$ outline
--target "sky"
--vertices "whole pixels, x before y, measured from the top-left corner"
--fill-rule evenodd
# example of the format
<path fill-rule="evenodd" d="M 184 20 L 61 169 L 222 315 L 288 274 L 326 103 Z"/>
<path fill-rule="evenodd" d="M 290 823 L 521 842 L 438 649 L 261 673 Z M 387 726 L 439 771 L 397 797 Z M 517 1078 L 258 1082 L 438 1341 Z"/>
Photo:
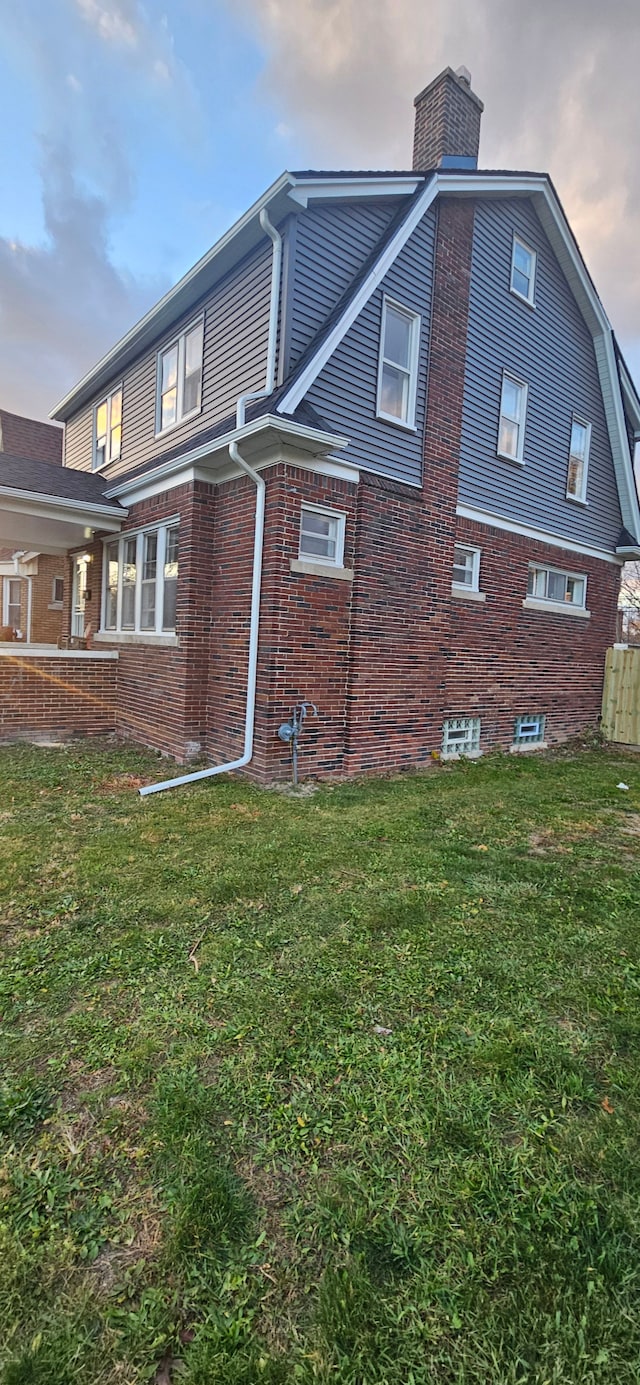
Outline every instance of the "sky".
<path fill-rule="evenodd" d="M 640 4 L 632 0 L 469 0 L 112 0 L 0 0 L 0 349 L 0 406 L 44 419 L 57 401 L 285 168 L 410 168 L 414 95 L 446 65 L 469 68 L 474 89 L 484 102 L 479 166 L 549 171 L 637 382 L 640 369 Z"/>

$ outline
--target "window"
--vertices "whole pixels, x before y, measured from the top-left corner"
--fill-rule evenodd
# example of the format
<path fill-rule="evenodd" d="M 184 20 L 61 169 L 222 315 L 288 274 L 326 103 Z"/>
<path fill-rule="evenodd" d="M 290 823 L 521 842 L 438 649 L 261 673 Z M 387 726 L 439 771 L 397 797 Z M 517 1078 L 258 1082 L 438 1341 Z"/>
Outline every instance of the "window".
<path fill-rule="evenodd" d="M 52 588 L 51 605 L 61 606 L 63 604 L 64 596 L 64 577 L 54 577 L 52 583 Z"/>
<path fill-rule="evenodd" d="M 524 433 L 527 399 L 527 385 L 504 372 L 502 383 L 498 445 L 498 455 L 520 462 L 523 462 L 524 440 Z"/>
<path fill-rule="evenodd" d="M 479 591 L 479 570 L 481 549 L 459 545 L 455 545 L 454 554 L 453 577 L 452 576 L 453 585 L 475 591 Z"/>
<path fill-rule="evenodd" d="M 535 566 L 531 566 L 529 570 L 528 583 L 528 596 L 538 600 L 584 608 L 586 592 L 586 576 L 568 573 L 560 570 Z"/>
<path fill-rule="evenodd" d="M 299 547 L 299 558 L 336 566 L 342 566 L 344 545 L 345 515 L 317 507 L 302 505 Z"/>
<path fill-rule="evenodd" d="M 20 629 L 21 621 L 21 579 L 5 578 L 3 594 L 3 624 L 15 630 Z"/>
<path fill-rule="evenodd" d="M 591 428 L 590 424 L 574 416 L 572 422 L 569 457 L 566 494 L 567 498 L 581 501 L 585 500 L 588 461 L 589 453 Z"/>
<path fill-rule="evenodd" d="M 383 302 L 378 387 L 377 413 L 380 417 L 411 428 L 415 427 L 415 411 L 420 328 L 420 316 L 385 298 Z"/>
<path fill-rule="evenodd" d="M 513 741 L 514 745 L 538 744 L 544 742 L 545 716 L 539 714 L 534 716 L 522 715 L 515 718 Z"/>
<path fill-rule="evenodd" d="M 180 422 L 200 412 L 202 399 L 202 380 L 204 320 L 199 320 L 158 355 L 157 380 L 157 411 L 156 432 L 161 433 L 170 429 Z"/>
<path fill-rule="evenodd" d="M 178 570 L 178 525 L 169 525 L 123 537 L 105 545 L 103 630 L 107 631 L 152 634 L 172 633 L 175 629 Z"/>
<path fill-rule="evenodd" d="M 536 254 L 521 240 L 514 235 L 511 268 L 511 291 L 531 305 L 534 305 L 534 293 L 536 262 Z"/>
<path fill-rule="evenodd" d="M 481 724 L 479 718 L 456 718 L 445 720 L 443 728 L 442 756 L 446 757 L 462 755 L 478 755 L 480 751 L 480 732 Z"/>
<path fill-rule="evenodd" d="M 93 466 L 96 470 L 119 458 L 121 454 L 122 422 L 122 385 L 96 406 L 94 417 L 94 443 Z"/>

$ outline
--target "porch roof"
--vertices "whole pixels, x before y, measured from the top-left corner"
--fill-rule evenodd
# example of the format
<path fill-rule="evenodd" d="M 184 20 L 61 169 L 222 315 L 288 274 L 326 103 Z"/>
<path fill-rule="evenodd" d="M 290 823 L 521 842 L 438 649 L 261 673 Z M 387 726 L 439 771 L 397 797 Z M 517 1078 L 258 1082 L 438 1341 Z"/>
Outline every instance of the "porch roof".
<path fill-rule="evenodd" d="M 106 480 L 100 476 L 0 452 L 0 545 L 11 544 L 14 551 L 23 548 L 44 553 L 61 554 L 88 541 L 95 531 L 118 532 L 128 511 L 114 498 L 107 498 L 105 492 Z"/>

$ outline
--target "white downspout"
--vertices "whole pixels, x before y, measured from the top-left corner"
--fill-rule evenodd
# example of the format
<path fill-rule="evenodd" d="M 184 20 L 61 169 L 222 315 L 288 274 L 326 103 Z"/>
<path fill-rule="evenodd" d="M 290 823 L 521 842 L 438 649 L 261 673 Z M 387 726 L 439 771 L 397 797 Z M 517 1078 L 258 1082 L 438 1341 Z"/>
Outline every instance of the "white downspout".
<path fill-rule="evenodd" d="M 256 496 L 250 627 L 248 661 L 244 751 L 241 757 L 233 761 L 142 787 L 139 791 L 141 797 L 245 767 L 251 761 L 253 754 L 261 585 L 266 487 L 264 480 L 242 457 L 235 441 L 229 444 L 229 456 L 256 485 Z M 242 427 L 245 422 L 246 405 L 250 400 L 265 397 L 273 391 L 275 380 L 276 353 L 282 253 L 282 237 L 270 220 L 264 208 L 260 213 L 260 224 L 272 240 L 273 246 L 268 348 L 265 386 L 262 390 L 243 394 L 237 401 L 236 414 L 237 426 Z"/>

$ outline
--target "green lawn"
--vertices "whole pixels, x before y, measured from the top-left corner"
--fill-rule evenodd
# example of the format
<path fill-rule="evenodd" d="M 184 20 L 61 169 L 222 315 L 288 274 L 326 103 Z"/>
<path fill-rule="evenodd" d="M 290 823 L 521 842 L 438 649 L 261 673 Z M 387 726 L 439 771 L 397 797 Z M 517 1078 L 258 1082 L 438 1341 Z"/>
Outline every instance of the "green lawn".
<path fill-rule="evenodd" d="M 417 1385 L 640 1381 L 640 964 L 640 758 L 594 750 L 548 757 L 494 757 L 393 779 L 327 787 L 299 798 L 223 780 L 141 801 L 135 785 L 167 773 L 158 757 L 125 748 L 15 749 L 0 750 L 1 1022 L 3 1073 L 0 1083 L 0 1379 L 4 1385 L 256 1384 Z"/>

